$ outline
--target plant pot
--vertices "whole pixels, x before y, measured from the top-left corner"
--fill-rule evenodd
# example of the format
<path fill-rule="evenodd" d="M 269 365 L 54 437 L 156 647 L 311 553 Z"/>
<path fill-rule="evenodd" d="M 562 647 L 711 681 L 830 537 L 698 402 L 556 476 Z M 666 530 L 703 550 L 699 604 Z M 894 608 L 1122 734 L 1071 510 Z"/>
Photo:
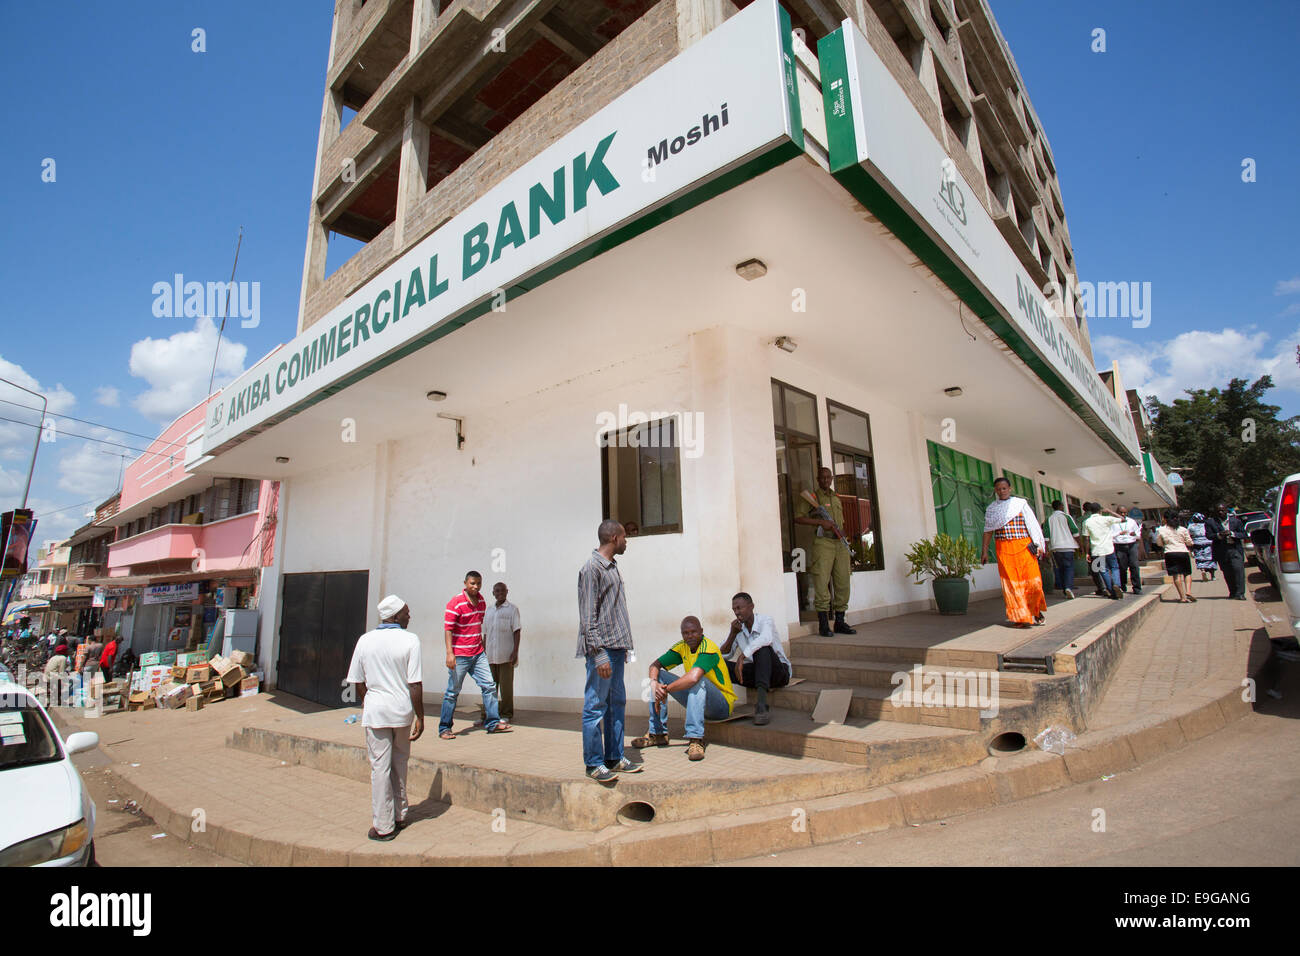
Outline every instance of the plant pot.
<path fill-rule="evenodd" d="M 964 577 L 950 577 L 948 578 L 935 578 L 932 582 L 932 589 L 939 613 L 947 615 L 958 615 L 967 613 L 970 588 L 970 581 Z"/>

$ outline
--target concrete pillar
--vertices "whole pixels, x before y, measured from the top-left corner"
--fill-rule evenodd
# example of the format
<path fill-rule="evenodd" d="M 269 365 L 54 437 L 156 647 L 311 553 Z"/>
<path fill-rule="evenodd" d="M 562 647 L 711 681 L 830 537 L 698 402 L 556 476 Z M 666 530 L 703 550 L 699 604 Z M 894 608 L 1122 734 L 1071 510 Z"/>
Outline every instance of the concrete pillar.
<path fill-rule="evenodd" d="M 683 463 L 693 477 L 694 520 L 699 526 L 701 610 L 707 634 L 723 637 L 731 621 L 730 598 L 739 589 L 751 593 L 760 612 L 771 614 L 781 635 L 787 636 L 777 483 L 768 363 L 764 342 L 752 333 L 724 326 L 691 335 L 690 344 L 692 404 L 702 423 L 699 458 Z"/>
<path fill-rule="evenodd" d="M 430 127 L 419 119 L 420 107 L 418 99 L 412 98 L 406 105 L 400 157 L 396 215 L 394 233 L 394 251 L 400 252 L 406 243 L 408 217 L 428 192 L 428 167 L 430 140 Z"/>
<path fill-rule="evenodd" d="M 436 21 L 439 11 L 440 3 L 435 0 L 414 0 L 413 5 L 411 28 L 411 37 L 409 50 L 412 57 L 418 52 L 422 36 Z"/>
<path fill-rule="evenodd" d="M 317 199 L 322 179 L 321 163 L 325 152 L 340 134 L 342 101 L 340 93 L 327 88 L 324 97 L 318 140 L 314 178 L 298 318 L 298 332 L 302 331 L 307 299 L 324 282 L 328 241 L 328 232 L 321 220 Z M 332 64 L 334 49 L 334 37 L 331 41 L 330 60 Z"/>
<path fill-rule="evenodd" d="M 713 29 L 722 24 L 733 9 L 727 0 L 677 0 L 677 19 L 678 49 L 683 50 L 692 45 Z"/>

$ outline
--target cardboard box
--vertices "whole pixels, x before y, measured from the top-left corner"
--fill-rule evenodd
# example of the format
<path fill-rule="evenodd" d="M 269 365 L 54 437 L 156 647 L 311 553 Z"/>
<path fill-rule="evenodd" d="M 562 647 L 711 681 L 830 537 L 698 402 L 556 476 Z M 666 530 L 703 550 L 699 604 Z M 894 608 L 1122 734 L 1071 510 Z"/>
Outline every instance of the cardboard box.
<path fill-rule="evenodd" d="M 225 686 L 237 686 L 248 676 L 243 667 L 239 665 L 232 665 L 220 675 L 221 683 Z"/>
<path fill-rule="evenodd" d="M 170 668 L 170 674 L 173 680 L 181 683 L 185 682 L 187 668 L 179 665 Z"/>
<path fill-rule="evenodd" d="M 185 702 L 185 708 L 189 711 L 197 711 L 202 709 L 205 702 L 204 698 L 200 696 L 201 697 L 190 697 Z"/>
<path fill-rule="evenodd" d="M 247 670 L 251 670 L 255 665 L 255 659 L 251 653 L 241 650 L 233 650 L 230 656 L 230 661 L 235 664 L 239 665 Z"/>
<path fill-rule="evenodd" d="M 201 683 L 211 679 L 211 668 L 206 664 L 190 665 L 186 670 L 185 677 L 185 683 Z"/>
<path fill-rule="evenodd" d="M 207 656 L 205 651 L 190 651 L 177 654 L 176 662 L 177 666 L 188 667 L 197 664 L 207 664 Z"/>
<path fill-rule="evenodd" d="M 142 668 L 145 668 L 160 664 L 160 652 L 148 652 L 140 656 L 139 661 Z"/>
<path fill-rule="evenodd" d="M 259 693 L 260 689 L 260 676 L 256 675 L 243 677 L 239 685 L 240 689 L 240 696 L 251 696 Z"/>
<path fill-rule="evenodd" d="M 192 698 L 191 685 L 175 685 L 159 697 L 158 702 L 160 707 L 175 709 L 185 706 L 186 701 Z"/>

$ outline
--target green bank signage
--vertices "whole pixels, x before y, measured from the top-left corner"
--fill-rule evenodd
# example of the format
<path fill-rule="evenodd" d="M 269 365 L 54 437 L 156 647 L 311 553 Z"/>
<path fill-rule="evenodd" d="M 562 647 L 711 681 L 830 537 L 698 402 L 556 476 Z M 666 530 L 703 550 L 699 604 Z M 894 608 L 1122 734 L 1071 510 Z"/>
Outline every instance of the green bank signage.
<path fill-rule="evenodd" d="M 1052 305 L 1036 287 L 972 189 L 858 28 L 847 19 L 840 29 L 820 41 L 818 49 L 832 174 L 940 277 L 1003 341 L 1122 458 L 1132 465 L 1140 462 L 1140 451 L 1130 414 L 1110 393 Z"/>
<path fill-rule="evenodd" d="M 249 434 L 284 419 L 576 265 L 802 152 L 803 140 L 788 14 L 772 0 L 758 0 L 552 145 L 412 249 L 307 330 L 265 358 L 209 402 L 202 453 L 216 454 Z"/>
<path fill-rule="evenodd" d="M 1149 452 L 1143 451 L 1142 456 L 1142 461 L 1146 483 L 1171 507 L 1177 506 L 1176 491 L 1167 474 Z"/>

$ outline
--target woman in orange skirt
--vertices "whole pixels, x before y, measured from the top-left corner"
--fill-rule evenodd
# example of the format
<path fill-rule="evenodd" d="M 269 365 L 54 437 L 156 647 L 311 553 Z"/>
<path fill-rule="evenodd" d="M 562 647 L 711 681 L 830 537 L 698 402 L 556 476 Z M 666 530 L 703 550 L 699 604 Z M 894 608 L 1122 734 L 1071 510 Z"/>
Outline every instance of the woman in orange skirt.
<path fill-rule="evenodd" d="M 987 555 L 990 539 L 996 538 L 996 553 L 1007 616 L 1014 626 L 1024 628 L 1045 622 L 1046 604 L 1037 557 L 1046 548 L 1041 528 L 1027 500 L 1011 495 L 1010 481 L 1000 476 L 994 483 L 996 500 L 987 508 L 981 560 Z"/>

